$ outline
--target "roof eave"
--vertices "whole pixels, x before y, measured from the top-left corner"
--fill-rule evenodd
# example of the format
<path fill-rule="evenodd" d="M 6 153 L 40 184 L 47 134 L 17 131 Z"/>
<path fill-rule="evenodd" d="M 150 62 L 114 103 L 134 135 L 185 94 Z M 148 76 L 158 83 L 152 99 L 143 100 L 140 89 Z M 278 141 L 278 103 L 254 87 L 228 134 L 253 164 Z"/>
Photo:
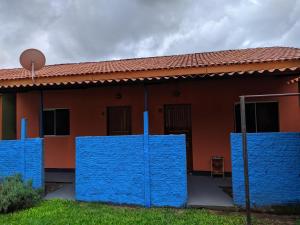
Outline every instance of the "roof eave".
<path fill-rule="evenodd" d="M 7 88 L 30 87 L 61 85 L 65 85 L 97 83 L 107 83 L 125 81 L 123 82 L 132 81 L 136 81 L 168 79 L 172 78 L 173 79 L 189 77 L 205 77 L 209 76 L 211 77 L 215 76 L 252 74 L 255 73 L 262 74 L 266 72 L 275 73 L 290 71 L 298 71 L 300 67 L 300 60 L 290 60 L 286 61 L 258 63 L 226 65 L 203 67 L 190 67 L 186 68 L 164 69 L 149 70 L 106 73 L 98 73 L 61 76 L 38 76 L 33 83 L 32 78 L 27 78 L 7 80 L 0 81 L 0 89 Z"/>

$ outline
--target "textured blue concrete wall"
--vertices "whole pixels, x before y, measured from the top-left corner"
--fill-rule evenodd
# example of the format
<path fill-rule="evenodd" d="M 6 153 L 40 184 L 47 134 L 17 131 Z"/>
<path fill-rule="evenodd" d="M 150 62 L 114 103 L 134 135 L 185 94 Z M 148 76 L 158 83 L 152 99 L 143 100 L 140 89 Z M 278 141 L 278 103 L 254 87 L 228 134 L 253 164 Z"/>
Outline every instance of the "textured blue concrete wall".
<path fill-rule="evenodd" d="M 300 133 L 251 133 L 247 135 L 248 151 L 250 192 L 251 204 L 254 207 L 264 207 L 274 205 L 278 205 L 296 203 L 300 203 Z M 232 172 L 233 191 L 234 203 L 239 206 L 245 207 L 244 188 L 244 178 L 242 146 L 242 139 L 241 134 L 233 133 L 231 136 Z"/>
<path fill-rule="evenodd" d="M 146 180 L 150 180 L 150 204 L 153 206 L 170 206 L 177 207 L 182 206 L 186 203 L 187 197 L 186 165 L 185 156 L 186 152 L 185 147 L 185 135 L 149 136 L 149 179 L 145 179 L 145 159 L 148 160 L 144 155 L 144 135 L 131 135 L 129 136 L 112 136 L 90 137 L 76 137 L 76 199 L 84 201 L 98 201 L 115 203 L 120 204 L 128 204 L 143 205 L 147 206 L 147 198 L 145 184 Z"/>
<path fill-rule="evenodd" d="M 150 174 L 151 200 L 151 204 L 157 206 L 172 206 L 177 207 L 184 206 L 187 201 L 187 182 L 186 159 L 186 152 L 185 135 L 150 135 L 149 138 L 150 166 Z"/>
<path fill-rule="evenodd" d="M 144 134 L 143 138 L 144 152 L 144 189 L 145 207 L 151 207 L 151 196 L 150 177 L 150 163 L 149 144 L 149 118 L 148 111 L 144 111 Z"/>
<path fill-rule="evenodd" d="M 14 140 L 4 140 L 0 141 L 0 177 L 1 179 L 7 176 L 10 176 L 18 173 L 21 174 L 24 180 L 32 180 L 34 188 L 42 188 L 44 184 L 44 177 L 43 154 L 43 139 L 37 138 L 32 139 Z"/>
<path fill-rule="evenodd" d="M 90 137 L 77 137 L 76 140 L 76 200 L 93 201 L 102 201 L 123 204 L 128 203 L 140 205 L 144 203 L 144 182 L 143 145 L 143 136 L 112 136 Z"/>

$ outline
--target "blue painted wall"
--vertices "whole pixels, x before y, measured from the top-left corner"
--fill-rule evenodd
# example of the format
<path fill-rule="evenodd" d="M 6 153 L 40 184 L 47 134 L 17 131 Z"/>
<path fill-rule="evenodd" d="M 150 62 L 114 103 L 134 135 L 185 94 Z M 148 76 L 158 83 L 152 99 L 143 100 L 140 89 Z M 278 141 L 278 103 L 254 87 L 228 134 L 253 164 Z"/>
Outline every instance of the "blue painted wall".
<path fill-rule="evenodd" d="M 249 176 L 251 205 L 254 207 L 262 207 L 266 206 L 287 204 L 294 203 L 300 203 L 300 133 L 251 133 L 247 135 L 249 166 Z M 234 203 L 239 206 L 245 206 L 244 189 L 243 158 L 242 155 L 242 139 L 241 134 L 233 133 L 231 136 L 232 173 L 233 191 Z"/>
<path fill-rule="evenodd" d="M 151 196 L 150 177 L 150 163 L 149 144 L 149 118 L 148 111 L 144 111 L 144 135 L 143 137 L 144 153 L 143 159 L 144 163 L 144 194 L 145 204 L 144 202 L 145 207 L 151 207 Z"/>
<path fill-rule="evenodd" d="M 14 140 L 4 140 L 0 141 L 0 178 L 13 175 L 17 173 L 21 174 L 24 180 L 32 180 L 34 188 L 43 188 L 44 184 L 44 177 L 43 154 L 43 139 L 37 138 L 32 139 Z"/>
<path fill-rule="evenodd" d="M 128 136 L 112 136 L 90 137 L 76 137 L 76 199 L 84 201 L 98 201 L 115 203 L 120 204 L 128 204 L 143 205 L 147 206 L 147 198 L 145 184 L 146 180 L 150 180 L 150 205 L 155 206 L 168 206 L 179 207 L 185 205 L 187 198 L 186 161 L 185 139 L 184 135 L 169 135 L 149 136 L 149 179 L 145 178 L 145 166 L 147 158 L 144 154 L 144 135 L 132 135 Z"/>
<path fill-rule="evenodd" d="M 179 207 L 185 205 L 187 201 L 187 185 L 186 156 L 186 152 L 185 135 L 150 135 L 149 138 L 150 166 L 150 176 L 151 198 L 151 204 L 155 206 L 170 206 Z"/>

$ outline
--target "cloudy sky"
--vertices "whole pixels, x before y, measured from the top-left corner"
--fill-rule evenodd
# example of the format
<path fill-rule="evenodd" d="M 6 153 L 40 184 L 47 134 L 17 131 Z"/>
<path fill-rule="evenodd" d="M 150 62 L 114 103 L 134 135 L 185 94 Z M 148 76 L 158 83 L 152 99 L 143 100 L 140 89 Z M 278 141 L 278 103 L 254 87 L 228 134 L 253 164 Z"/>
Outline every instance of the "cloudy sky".
<path fill-rule="evenodd" d="M 300 0 L 68 0 L 64 1 L 58 0 L 47 1 L 41 0 L 0 0 L 0 68 L 19 67 L 18 57 L 25 48 L 37 48 L 43 51 L 47 59 L 47 64 L 108 60 L 113 59 L 175 54 L 241 48 L 268 46 L 287 46 L 300 47 Z"/>

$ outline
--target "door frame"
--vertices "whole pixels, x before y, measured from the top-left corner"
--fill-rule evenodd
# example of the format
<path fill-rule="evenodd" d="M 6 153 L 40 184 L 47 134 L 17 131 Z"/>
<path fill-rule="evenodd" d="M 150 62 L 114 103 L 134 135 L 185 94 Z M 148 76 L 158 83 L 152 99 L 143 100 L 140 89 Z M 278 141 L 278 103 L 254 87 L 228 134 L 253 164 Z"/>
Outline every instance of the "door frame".
<path fill-rule="evenodd" d="M 188 138 L 189 144 L 188 142 L 189 146 L 190 149 L 188 150 L 186 145 L 186 160 L 187 166 L 186 164 L 187 170 L 187 172 L 191 172 L 194 170 L 193 163 L 193 152 L 192 129 L 192 106 L 193 105 L 184 103 L 182 104 L 164 104 L 164 108 L 163 106 L 164 112 L 164 134 L 183 134 L 188 135 L 185 133 L 189 133 L 189 137 L 186 137 L 186 141 Z M 188 127 L 185 129 L 180 129 L 168 130 L 166 127 L 166 108 L 169 106 L 184 106 L 188 107 L 190 120 Z"/>

